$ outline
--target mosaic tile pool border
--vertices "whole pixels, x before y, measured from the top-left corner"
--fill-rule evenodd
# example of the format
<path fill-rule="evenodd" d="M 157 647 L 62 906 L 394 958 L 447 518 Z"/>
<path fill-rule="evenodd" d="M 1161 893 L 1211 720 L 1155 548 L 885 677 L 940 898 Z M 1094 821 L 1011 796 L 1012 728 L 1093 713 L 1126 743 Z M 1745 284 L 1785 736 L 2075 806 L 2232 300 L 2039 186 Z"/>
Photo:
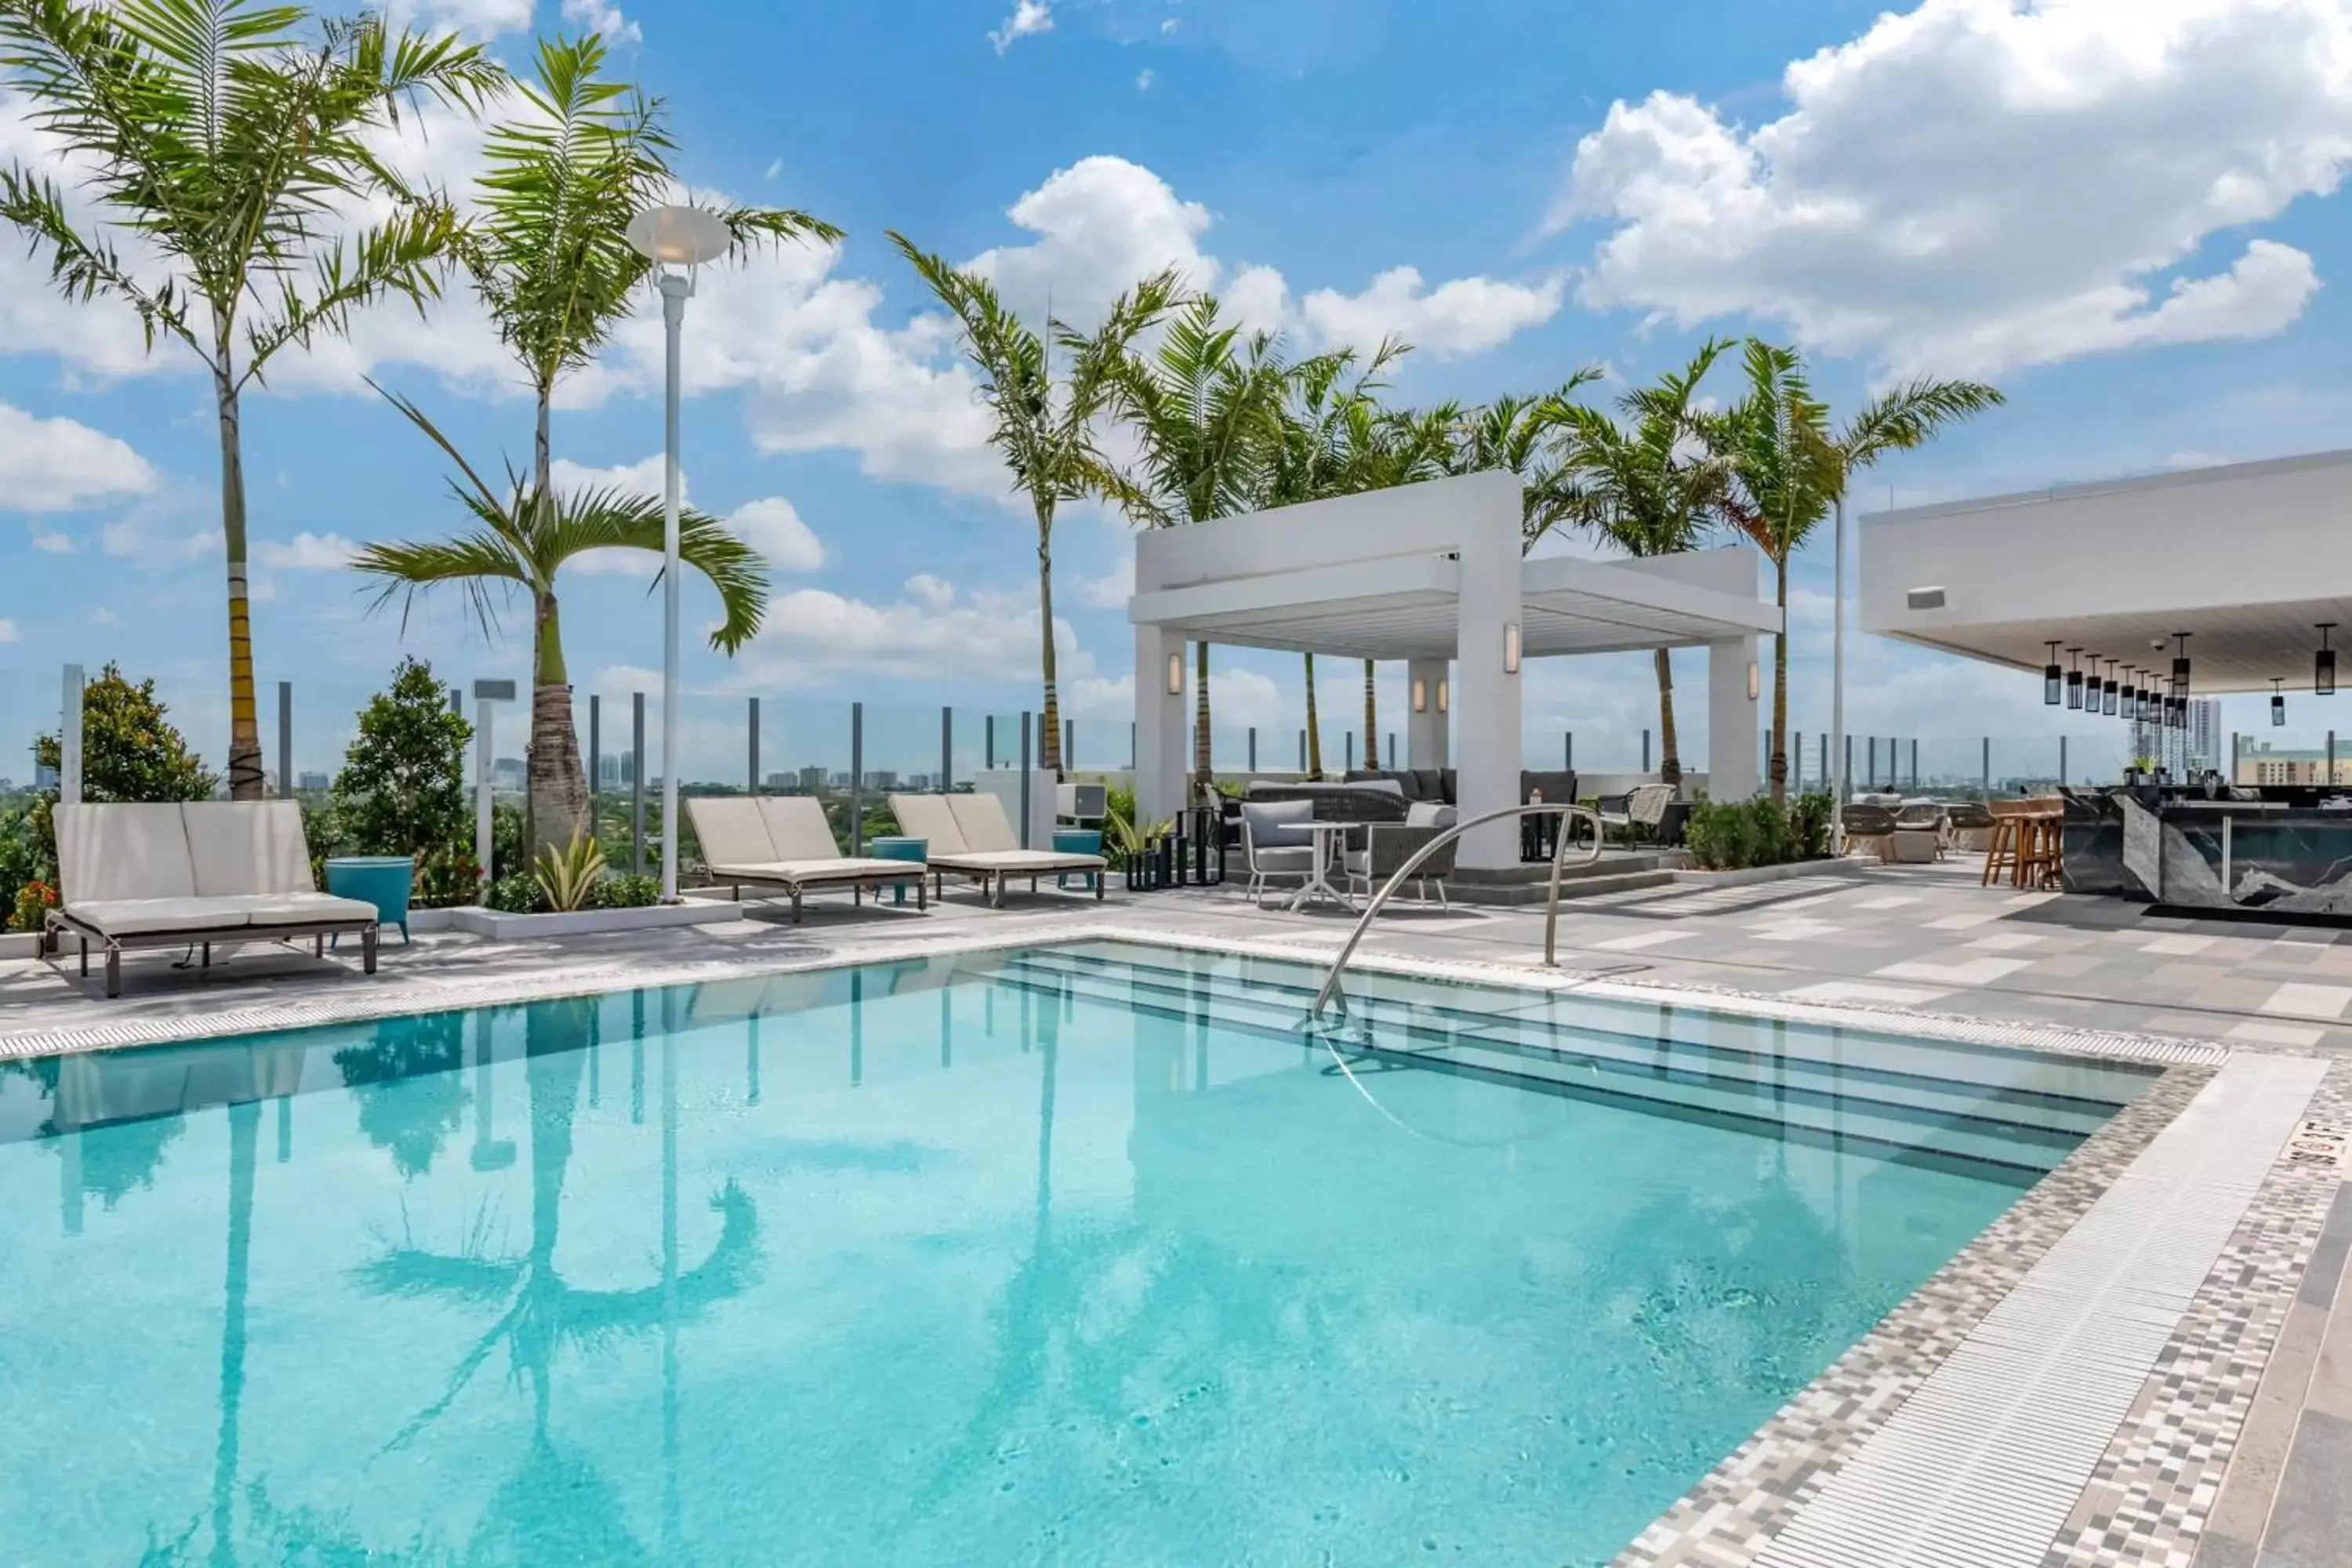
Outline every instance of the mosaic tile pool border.
<path fill-rule="evenodd" d="M 1367 950 L 1351 962 L 1361 971 L 1650 1003 L 1673 1002 L 1755 1016 L 2144 1062 L 2163 1069 L 2147 1089 L 1717 1468 L 1616 1560 L 1622 1568 L 1744 1568 L 1905 1399 L 2200 1090 L 2232 1047 L 2186 1038 L 2000 1022 L 1860 1003 L 1795 1003 L 1771 994 L 1629 979 L 1608 970 L 1551 970 L 1496 962 L 1428 959 Z M 2333 1188 L 2313 1173 L 2282 1166 L 2267 1180 L 2177 1333 L 2046 1561 L 2047 1568 L 2187 1563 L 2284 1315 L 2308 1263 Z M 621 972 L 555 966 L 540 974 L 453 982 L 413 975 L 409 984 L 311 994 L 208 1014 L 174 1014 L 0 1036 L 0 1058 L 173 1043 L 567 996 L 1085 941 L 1106 941 L 1309 962 L 1332 955 L 1329 944 L 1136 929 L 1114 922 L 1073 921 L 1000 931 L 738 955 Z M 2337 1068 L 2313 1104 L 2352 1111 L 2352 1068 Z"/>

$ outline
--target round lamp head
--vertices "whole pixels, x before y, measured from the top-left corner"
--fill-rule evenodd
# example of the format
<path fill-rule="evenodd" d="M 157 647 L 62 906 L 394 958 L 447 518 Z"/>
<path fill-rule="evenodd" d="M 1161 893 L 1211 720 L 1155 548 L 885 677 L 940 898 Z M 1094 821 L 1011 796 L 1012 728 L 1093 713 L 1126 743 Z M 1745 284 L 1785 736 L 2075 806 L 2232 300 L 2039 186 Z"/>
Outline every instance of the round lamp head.
<path fill-rule="evenodd" d="M 695 267 L 712 261 L 727 254 L 733 238 L 725 223 L 714 213 L 692 206 L 667 205 L 641 211 L 631 219 L 625 233 L 630 245 L 641 254 L 663 266 Z"/>

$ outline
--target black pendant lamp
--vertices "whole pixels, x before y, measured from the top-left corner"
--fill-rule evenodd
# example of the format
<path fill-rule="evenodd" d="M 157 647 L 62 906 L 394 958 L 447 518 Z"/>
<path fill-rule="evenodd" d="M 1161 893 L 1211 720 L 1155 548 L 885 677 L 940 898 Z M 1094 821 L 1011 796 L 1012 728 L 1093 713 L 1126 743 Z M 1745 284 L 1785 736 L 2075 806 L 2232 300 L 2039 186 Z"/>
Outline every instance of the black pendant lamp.
<path fill-rule="evenodd" d="M 2286 710 L 2282 688 L 2283 682 L 2279 678 L 2273 678 L 2274 693 L 2271 704 L 2271 722 L 2275 727 L 2283 727 L 2286 722 Z"/>
<path fill-rule="evenodd" d="M 2145 694 L 2139 684 L 2137 668 L 2126 665 L 2119 704 L 2120 715 L 2129 722 L 2137 723 L 2145 720 Z"/>
<path fill-rule="evenodd" d="M 2321 633 L 2322 646 L 2315 657 L 2314 691 L 2318 696 L 2333 696 L 2336 690 L 2336 658 L 2334 650 L 2328 646 L 2328 634 L 2337 623 L 2318 623 L 2316 627 Z"/>
<path fill-rule="evenodd" d="M 2079 658 L 2083 649 L 2078 647 L 2067 649 L 2073 667 L 2065 676 L 2065 706 L 2072 710 L 2080 710 L 2084 704 L 2084 680 L 2079 667 Z"/>
<path fill-rule="evenodd" d="M 2063 672 L 2056 661 L 2057 651 L 2060 645 L 2058 639 L 2051 639 L 2047 644 L 2050 653 L 2050 660 L 2044 668 L 2044 705 L 2056 706 L 2061 703 L 2063 682 Z"/>
<path fill-rule="evenodd" d="M 2192 634 L 2186 632 L 2177 632 L 2173 635 L 2178 646 L 2171 670 L 2172 689 L 2176 696 L 2185 699 L 2190 689 L 2191 663 L 2186 652 L 2186 638 Z"/>
<path fill-rule="evenodd" d="M 2108 671 L 2103 689 L 2102 715 L 2111 717 L 2117 716 L 2120 689 L 2115 673 L 2116 660 L 2107 660 Z"/>

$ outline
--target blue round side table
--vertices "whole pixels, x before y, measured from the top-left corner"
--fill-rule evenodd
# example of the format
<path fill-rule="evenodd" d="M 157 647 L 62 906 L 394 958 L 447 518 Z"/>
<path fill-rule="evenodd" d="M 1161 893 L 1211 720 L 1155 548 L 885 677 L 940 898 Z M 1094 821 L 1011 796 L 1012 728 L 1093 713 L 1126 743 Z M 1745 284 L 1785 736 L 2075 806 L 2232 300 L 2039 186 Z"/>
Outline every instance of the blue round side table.
<path fill-rule="evenodd" d="M 1101 854 L 1103 834 L 1097 830 L 1055 828 L 1053 837 L 1053 849 L 1059 853 Z M 1056 889 L 1066 889 L 1070 877 L 1074 875 L 1082 879 L 1086 890 L 1093 891 L 1098 878 L 1098 873 L 1074 872 L 1058 875 L 1056 880 Z"/>
<path fill-rule="evenodd" d="M 867 847 L 871 857 L 877 858 L 923 862 L 928 857 L 928 838 L 907 837 L 884 837 L 870 840 Z M 900 882 L 892 885 L 894 905 L 904 906 L 908 883 Z"/>
<path fill-rule="evenodd" d="M 374 904 L 382 925 L 399 927 L 404 945 L 409 942 L 407 918 L 414 880 L 415 862 L 408 857 L 337 857 L 324 861 L 326 891 L 332 895 Z"/>

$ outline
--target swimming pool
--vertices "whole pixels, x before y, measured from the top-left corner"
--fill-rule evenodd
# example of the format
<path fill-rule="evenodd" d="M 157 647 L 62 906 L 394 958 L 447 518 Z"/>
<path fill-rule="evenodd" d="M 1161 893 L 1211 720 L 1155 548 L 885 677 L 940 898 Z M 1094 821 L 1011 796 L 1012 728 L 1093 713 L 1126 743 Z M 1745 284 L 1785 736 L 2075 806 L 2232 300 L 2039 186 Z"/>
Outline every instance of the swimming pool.
<path fill-rule="evenodd" d="M 984 952 L 10 1065 L 0 1081 L 0 1387 L 8 1389 L 12 1462 L 0 1471 L 0 1559 L 14 1563 L 339 1562 L 1009 1563 L 1597 1563 L 1612 1554 L 2150 1079 L 2137 1067 L 1765 1022 L 1710 1012 L 1370 975 L 1350 983 L 1365 1038 L 1335 1053 L 1295 1032 L 1318 975 L 1293 963 L 1106 943 Z"/>

